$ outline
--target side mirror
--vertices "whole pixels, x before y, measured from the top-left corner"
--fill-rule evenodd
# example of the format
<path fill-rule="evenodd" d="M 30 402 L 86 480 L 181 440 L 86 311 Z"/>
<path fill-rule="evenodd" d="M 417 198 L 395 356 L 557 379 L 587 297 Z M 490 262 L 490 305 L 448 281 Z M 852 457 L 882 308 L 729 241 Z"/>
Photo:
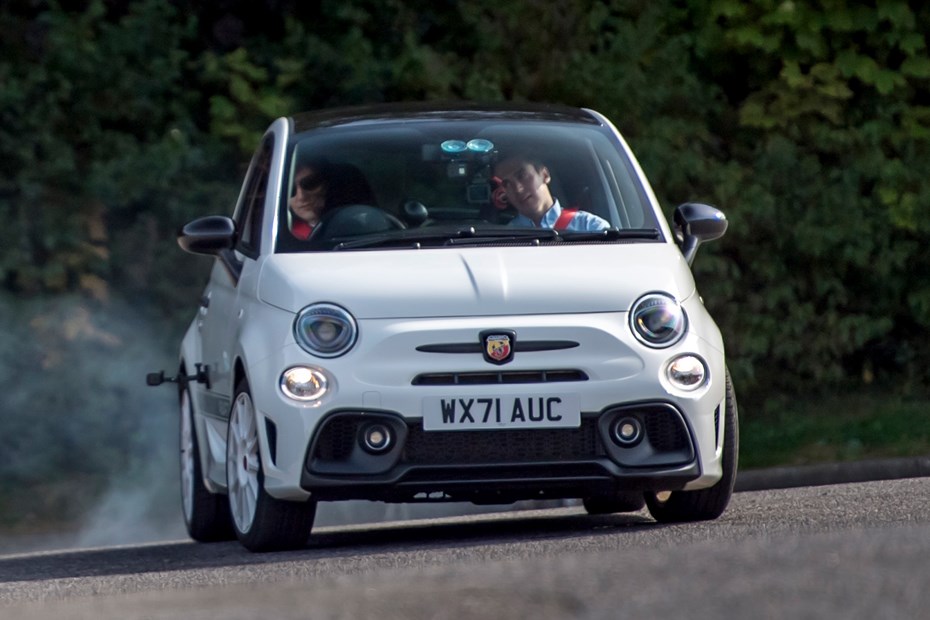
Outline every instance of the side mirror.
<path fill-rule="evenodd" d="M 674 223 L 677 237 L 680 233 L 679 243 L 683 254 L 688 264 L 692 264 L 698 248 L 701 243 L 717 239 L 723 236 L 727 229 L 728 223 L 724 214 L 719 210 L 709 205 L 698 203 L 685 203 L 676 208 L 674 214 Z"/>
<path fill-rule="evenodd" d="M 224 250 L 231 249 L 235 243 L 236 235 L 235 224 L 231 218 L 224 216 L 206 216 L 194 220 L 183 226 L 178 233 L 178 242 L 181 248 L 190 253 L 199 254 L 214 255 Z"/>

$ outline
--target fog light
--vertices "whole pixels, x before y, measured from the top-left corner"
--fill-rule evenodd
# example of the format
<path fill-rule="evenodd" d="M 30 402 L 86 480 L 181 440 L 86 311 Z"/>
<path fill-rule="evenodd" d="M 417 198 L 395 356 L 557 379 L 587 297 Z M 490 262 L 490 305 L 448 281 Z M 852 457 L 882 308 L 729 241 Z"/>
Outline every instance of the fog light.
<path fill-rule="evenodd" d="M 387 425 L 380 423 L 373 423 L 363 427 L 361 434 L 361 442 L 365 450 L 373 454 L 379 454 L 387 451 L 392 447 L 393 441 L 393 435 L 390 429 Z"/>
<path fill-rule="evenodd" d="M 291 399 L 303 402 L 317 401 L 328 391 L 328 381 L 324 373 L 316 369 L 299 366 L 288 369 L 282 373 L 280 384 L 282 392 Z"/>
<path fill-rule="evenodd" d="M 611 433 L 613 441 L 622 447 L 632 447 L 638 444 L 641 440 L 643 436 L 643 427 L 639 419 L 631 416 L 627 416 L 619 419 L 613 424 Z"/>
<path fill-rule="evenodd" d="M 673 386 L 679 389 L 687 391 L 692 391 L 700 387 L 705 384 L 707 373 L 706 367 L 704 363 L 699 357 L 692 355 L 684 355 L 674 359 L 668 364 L 667 371 L 667 378 Z"/>

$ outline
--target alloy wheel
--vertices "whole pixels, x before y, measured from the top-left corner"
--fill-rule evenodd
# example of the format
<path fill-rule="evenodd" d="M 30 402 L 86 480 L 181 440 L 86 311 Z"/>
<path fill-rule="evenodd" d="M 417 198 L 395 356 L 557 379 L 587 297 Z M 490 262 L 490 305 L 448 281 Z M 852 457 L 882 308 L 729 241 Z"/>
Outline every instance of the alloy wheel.
<path fill-rule="evenodd" d="M 234 404 L 230 421 L 227 450 L 227 482 L 230 506 L 237 530 L 246 534 L 251 528 L 254 521 L 259 491 L 259 475 L 260 467 L 258 446 L 257 423 L 253 403 L 248 393 L 240 392 Z"/>

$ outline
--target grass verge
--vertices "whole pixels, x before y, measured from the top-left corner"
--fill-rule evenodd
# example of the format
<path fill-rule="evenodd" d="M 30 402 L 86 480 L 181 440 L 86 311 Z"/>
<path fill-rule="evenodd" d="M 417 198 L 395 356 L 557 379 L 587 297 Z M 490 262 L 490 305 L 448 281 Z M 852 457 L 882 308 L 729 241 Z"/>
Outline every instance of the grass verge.
<path fill-rule="evenodd" d="M 758 410 L 740 406 L 740 468 L 744 470 L 780 466 L 821 464 L 879 458 L 908 457 L 930 455 L 930 399 L 923 397 L 909 397 L 873 391 L 865 391 L 834 395 L 819 396 L 807 399 L 771 401 Z"/>

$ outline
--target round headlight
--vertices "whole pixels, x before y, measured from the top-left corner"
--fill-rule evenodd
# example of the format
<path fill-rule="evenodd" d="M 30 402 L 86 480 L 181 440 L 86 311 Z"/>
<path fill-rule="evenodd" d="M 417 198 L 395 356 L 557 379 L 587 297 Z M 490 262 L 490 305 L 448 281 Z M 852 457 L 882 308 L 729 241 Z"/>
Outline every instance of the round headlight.
<path fill-rule="evenodd" d="M 328 381 L 325 375 L 317 369 L 302 367 L 293 367 L 284 371 L 281 376 L 280 385 L 282 392 L 290 398 L 300 401 L 306 402 L 318 400 L 328 391 Z"/>
<path fill-rule="evenodd" d="M 309 306 L 301 311 L 295 320 L 294 329 L 295 338 L 299 345 L 310 354 L 320 357 L 328 358 L 337 357 L 347 352 L 355 343 L 357 336 L 357 327 L 354 318 L 344 308 L 331 304 L 320 303 Z"/>
<path fill-rule="evenodd" d="M 672 360 L 667 367 L 667 377 L 670 383 L 679 389 L 687 391 L 695 390 L 705 384 L 707 374 L 707 370 L 703 360 L 694 355 L 682 355 Z"/>
<path fill-rule="evenodd" d="M 687 324 L 684 311 L 675 299 L 665 294 L 657 293 L 650 293 L 639 299 L 634 305 L 630 315 L 631 328 L 636 338 L 648 346 L 659 348 L 671 346 L 682 338 L 686 330 Z"/>

